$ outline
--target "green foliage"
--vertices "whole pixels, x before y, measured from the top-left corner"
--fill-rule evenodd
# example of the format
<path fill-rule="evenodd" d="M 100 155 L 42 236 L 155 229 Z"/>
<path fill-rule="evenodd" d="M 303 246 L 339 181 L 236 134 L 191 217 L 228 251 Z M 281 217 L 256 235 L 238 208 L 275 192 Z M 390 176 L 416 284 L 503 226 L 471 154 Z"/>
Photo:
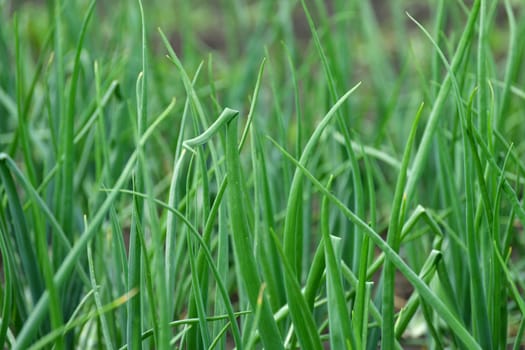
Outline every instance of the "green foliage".
<path fill-rule="evenodd" d="M 524 112 L 525 7 L 522 1 L 494 0 L 418 2 L 395 0 L 380 8 L 374 0 L 186 1 L 20 1 L 0 1 L 0 345 L 12 349 L 169 349 L 367 349 L 386 348 L 519 349 L 525 346 L 525 215 L 522 180 L 525 175 Z"/>

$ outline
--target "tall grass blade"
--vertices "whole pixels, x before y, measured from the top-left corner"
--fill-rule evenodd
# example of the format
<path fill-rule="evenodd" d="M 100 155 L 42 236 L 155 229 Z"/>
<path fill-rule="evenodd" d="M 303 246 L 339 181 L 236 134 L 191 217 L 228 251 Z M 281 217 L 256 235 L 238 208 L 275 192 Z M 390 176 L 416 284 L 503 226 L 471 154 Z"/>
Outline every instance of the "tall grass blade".
<path fill-rule="evenodd" d="M 340 238 L 331 235 L 328 219 L 329 210 L 328 199 L 324 198 L 321 211 L 322 218 L 321 225 L 322 235 L 325 249 L 326 265 L 326 280 L 327 290 L 330 337 L 330 343 L 332 347 L 340 349 L 348 349 L 348 344 L 352 344 L 351 349 L 356 348 L 356 343 L 350 325 L 350 320 L 346 303 L 341 275 L 341 270 L 340 265 L 341 257 L 337 255 L 332 241 L 340 243 Z"/>
<path fill-rule="evenodd" d="M 234 250 L 241 274 L 239 282 L 243 284 L 247 294 L 248 299 L 252 308 L 256 310 L 258 303 L 258 294 L 261 287 L 261 282 L 254 257 L 252 254 L 250 231 L 246 225 L 243 205 L 244 197 L 242 171 L 238 152 L 237 133 L 237 120 L 230 118 L 226 125 L 226 161 L 228 172 L 228 201 L 229 213 L 232 230 L 232 235 Z M 277 349 L 283 349 L 283 343 L 269 304 L 267 298 L 263 297 L 259 326 L 259 330 L 263 344 L 266 348 Z M 227 116 L 235 117 L 239 112 L 226 109 Z"/>
<path fill-rule="evenodd" d="M 394 251 L 398 252 L 401 242 L 401 233 L 405 218 L 401 209 L 403 204 L 406 205 L 406 196 L 405 187 L 408 175 L 408 168 L 411 154 L 415 141 L 417 129 L 423 109 L 423 104 L 421 104 L 413 121 L 403 156 L 401 167 L 397 180 L 395 189 L 387 235 L 387 243 Z M 394 308 L 395 280 L 395 270 L 393 262 L 386 260 L 383 269 L 383 288 L 382 313 L 383 317 L 382 338 L 382 348 L 393 348 L 394 344 L 394 322 L 395 312 Z"/>

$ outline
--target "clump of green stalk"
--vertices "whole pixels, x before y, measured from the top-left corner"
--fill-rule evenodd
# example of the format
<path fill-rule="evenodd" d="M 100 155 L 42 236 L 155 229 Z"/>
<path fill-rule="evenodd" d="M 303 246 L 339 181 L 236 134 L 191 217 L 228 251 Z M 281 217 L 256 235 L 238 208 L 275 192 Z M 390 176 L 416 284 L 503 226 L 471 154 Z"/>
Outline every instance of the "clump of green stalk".
<path fill-rule="evenodd" d="M 4 0 L 0 25 L 0 343 L 4 348 L 213 349 L 402 349 L 412 343 L 430 349 L 521 349 L 525 343 L 523 204 L 524 151 L 524 72 L 519 68 L 525 54 L 525 6 L 519 2 L 477 0 L 423 4 L 423 15 L 410 0 L 396 0 L 380 10 L 373 1 L 261 1 L 255 2 L 229 1 L 195 6 L 164 1 L 117 1 L 111 7 L 100 1 L 53 1 L 18 4 Z"/>

